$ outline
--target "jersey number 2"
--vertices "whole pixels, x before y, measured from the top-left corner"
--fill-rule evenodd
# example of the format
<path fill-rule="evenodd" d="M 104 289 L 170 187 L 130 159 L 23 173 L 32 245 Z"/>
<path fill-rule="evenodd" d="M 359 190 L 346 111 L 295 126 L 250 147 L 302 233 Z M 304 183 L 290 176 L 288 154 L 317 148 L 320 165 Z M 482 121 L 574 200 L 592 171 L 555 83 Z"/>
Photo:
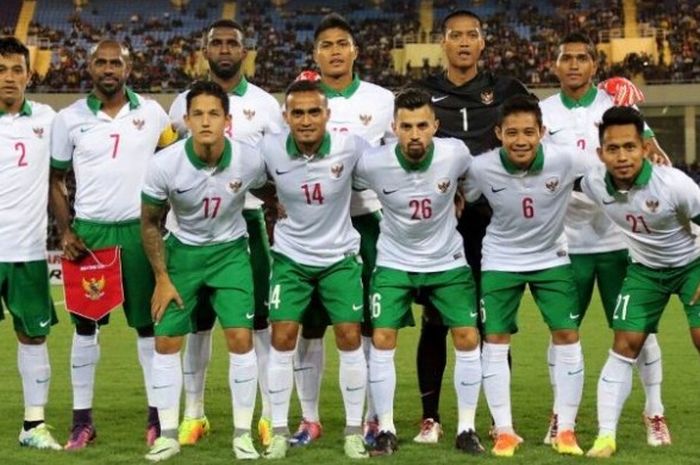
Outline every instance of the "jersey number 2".
<path fill-rule="evenodd" d="M 25 158 L 26 158 L 26 148 L 24 143 L 22 142 L 17 142 L 14 147 L 16 151 L 17 151 L 19 156 L 18 163 L 17 167 L 24 167 L 28 166 L 28 164 Z"/>

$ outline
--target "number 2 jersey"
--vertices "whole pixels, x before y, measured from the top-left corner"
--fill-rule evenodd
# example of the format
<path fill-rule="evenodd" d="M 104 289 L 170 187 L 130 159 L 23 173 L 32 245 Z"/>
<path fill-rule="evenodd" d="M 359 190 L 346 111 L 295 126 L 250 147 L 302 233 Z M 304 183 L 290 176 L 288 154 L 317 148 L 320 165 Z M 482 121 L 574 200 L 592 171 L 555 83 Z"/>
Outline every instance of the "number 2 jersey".
<path fill-rule="evenodd" d="M 368 150 L 360 159 L 355 170 L 354 186 L 358 189 L 371 188 L 376 192 L 383 208 L 383 217 L 380 223 L 380 233 L 377 245 L 378 252 L 377 265 L 411 272 L 432 272 L 445 271 L 466 265 L 462 239 L 456 229 L 457 223 L 454 204 L 454 197 L 459 184 L 459 178 L 464 176 L 472 161 L 469 151 L 460 140 L 434 138 L 424 160 L 416 164 L 408 162 L 401 153 L 398 144 L 394 143 Z"/>

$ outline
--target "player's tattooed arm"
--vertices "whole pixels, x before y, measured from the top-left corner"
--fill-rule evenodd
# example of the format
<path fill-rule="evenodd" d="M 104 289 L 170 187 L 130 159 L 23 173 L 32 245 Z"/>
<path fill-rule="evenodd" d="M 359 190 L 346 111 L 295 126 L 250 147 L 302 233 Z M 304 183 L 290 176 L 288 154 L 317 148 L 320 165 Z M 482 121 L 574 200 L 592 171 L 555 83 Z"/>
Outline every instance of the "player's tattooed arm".
<path fill-rule="evenodd" d="M 87 249 L 81 238 L 73 231 L 70 225 L 70 209 L 67 190 L 65 182 L 66 170 L 51 168 L 50 174 L 49 202 L 51 211 L 56 221 L 60 243 L 65 258 L 72 260 L 79 258 L 87 252 Z"/>
<path fill-rule="evenodd" d="M 152 204 L 143 202 L 141 212 L 141 232 L 144 249 L 153 270 L 156 282 L 155 288 L 151 301 L 151 312 L 154 323 L 158 324 L 171 301 L 175 302 L 180 309 L 184 306 L 182 300 L 170 279 L 167 269 L 165 258 L 165 248 L 161 235 L 160 224 L 165 212 L 165 206 Z"/>

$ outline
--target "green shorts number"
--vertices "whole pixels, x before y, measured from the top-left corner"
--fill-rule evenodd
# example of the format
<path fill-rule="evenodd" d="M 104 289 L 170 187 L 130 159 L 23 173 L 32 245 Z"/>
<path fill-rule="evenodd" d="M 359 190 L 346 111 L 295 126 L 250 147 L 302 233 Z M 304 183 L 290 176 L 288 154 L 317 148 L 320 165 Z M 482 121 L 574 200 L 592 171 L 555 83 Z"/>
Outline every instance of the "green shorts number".
<path fill-rule="evenodd" d="M 357 256 L 350 256 L 328 267 L 302 265 L 281 254 L 272 252 L 273 261 L 268 302 L 270 314 L 270 321 L 306 321 L 305 313 L 320 311 L 309 306 L 312 294 L 317 291 L 321 303 L 328 313 L 332 324 L 347 323 L 360 323 L 363 319 L 363 297 L 361 277 L 361 265 Z"/>
<path fill-rule="evenodd" d="M 653 269 L 637 263 L 630 263 L 614 310 L 612 326 L 614 330 L 650 333 L 656 333 L 658 329 L 658 323 L 671 295 L 677 293 L 683 303 L 689 324 L 691 328 L 700 328 L 700 302 L 693 305 L 689 304 L 700 282 L 700 258 L 685 266 L 673 268 Z"/>
<path fill-rule="evenodd" d="M 181 336 L 192 332 L 195 328 L 199 298 L 205 297 L 218 318 L 222 328 L 252 328 L 254 315 L 253 288 L 251 268 L 246 238 L 241 238 L 227 243 L 203 246 L 193 246 L 184 244 L 171 235 L 166 240 L 167 266 L 169 275 L 183 302 L 185 308 L 179 309 L 174 302 L 169 305 L 155 330 L 156 336 Z"/>
<path fill-rule="evenodd" d="M 123 307 L 129 327 L 140 328 L 148 327 L 153 324 L 150 309 L 150 302 L 154 287 L 154 279 L 151 267 L 143 249 L 139 220 L 135 220 L 116 223 L 103 223 L 76 219 L 73 226 L 75 233 L 83 240 L 87 247 L 94 249 L 116 246 L 121 246 L 122 275 L 124 294 L 124 302 Z M 101 326 L 109 323 L 109 314 L 97 322 Z M 92 321 L 72 315 L 72 319 L 76 324 L 80 321 Z"/>
<path fill-rule="evenodd" d="M 628 250 L 616 250 L 618 251 L 587 254 L 571 254 L 570 258 L 579 298 L 579 311 L 581 315 L 580 322 L 582 322 L 592 297 L 594 285 L 597 286 L 608 324 L 612 327 L 612 317 L 618 295 L 622 286 L 628 262 Z"/>
<path fill-rule="evenodd" d="M 46 260 L 0 263 L 0 297 L 12 316 L 15 331 L 30 337 L 39 337 L 49 335 L 50 327 L 58 321 L 50 294 L 48 266 Z M 4 313 L 0 307 L 0 320 L 4 319 Z"/>
<path fill-rule="evenodd" d="M 524 272 L 483 271 L 481 285 L 482 295 L 480 312 L 485 334 L 513 334 L 517 332 L 517 312 L 527 283 L 550 331 L 578 329 L 580 315 L 574 276 L 570 265 L 564 265 L 543 270 Z"/>
<path fill-rule="evenodd" d="M 466 266 L 446 271 L 421 273 L 404 271 L 383 267 L 377 267 L 372 278 L 370 301 L 372 322 L 373 328 L 387 328 L 398 329 L 403 326 L 414 325 L 411 306 L 418 291 L 437 308 L 445 325 L 452 328 L 476 326 L 478 312 L 475 305 L 476 288 L 470 269 Z"/>

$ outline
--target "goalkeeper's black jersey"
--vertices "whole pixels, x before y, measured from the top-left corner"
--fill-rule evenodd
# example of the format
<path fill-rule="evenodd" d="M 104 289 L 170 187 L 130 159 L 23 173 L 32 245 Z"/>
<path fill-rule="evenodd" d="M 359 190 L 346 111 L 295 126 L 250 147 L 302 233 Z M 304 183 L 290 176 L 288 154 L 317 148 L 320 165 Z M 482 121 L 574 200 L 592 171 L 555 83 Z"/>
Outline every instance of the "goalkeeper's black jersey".
<path fill-rule="evenodd" d="M 526 87 L 514 77 L 498 76 L 486 71 L 479 71 L 475 78 L 460 86 L 456 86 L 448 80 L 444 72 L 429 77 L 423 80 L 413 83 L 414 86 L 424 89 L 430 94 L 440 125 L 436 136 L 441 137 L 453 137 L 464 141 L 473 155 L 480 154 L 500 145 L 494 131 L 500 107 L 507 98 L 519 94 L 531 95 Z"/>

